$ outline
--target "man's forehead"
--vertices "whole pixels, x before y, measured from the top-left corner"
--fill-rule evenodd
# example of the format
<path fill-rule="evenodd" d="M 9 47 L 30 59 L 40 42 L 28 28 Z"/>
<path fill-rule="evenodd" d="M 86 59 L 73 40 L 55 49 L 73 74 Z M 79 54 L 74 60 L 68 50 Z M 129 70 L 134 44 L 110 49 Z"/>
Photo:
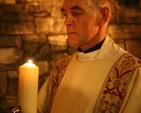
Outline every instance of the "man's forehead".
<path fill-rule="evenodd" d="M 88 0 L 64 0 L 62 7 L 62 9 L 76 9 L 81 10 L 84 5 L 86 5 L 86 1 Z"/>

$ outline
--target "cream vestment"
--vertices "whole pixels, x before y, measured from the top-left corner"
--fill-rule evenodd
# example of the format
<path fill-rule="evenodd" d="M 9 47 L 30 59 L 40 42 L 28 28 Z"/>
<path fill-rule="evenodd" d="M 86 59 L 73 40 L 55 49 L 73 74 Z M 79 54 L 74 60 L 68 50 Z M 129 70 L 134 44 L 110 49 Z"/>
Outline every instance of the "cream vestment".
<path fill-rule="evenodd" d="M 100 49 L 89 53 L 77 52 L 74 54 L 63 59 L 57 63 L 52 72 L 43 85 L 39 93 L 38 104 L 38 109 L 39 113 L 141 113 L 141 64 L 140 60 L 129 54 L 124 50 L 115 44 L 112 39 L 107 36 L 101 48 Z"/>

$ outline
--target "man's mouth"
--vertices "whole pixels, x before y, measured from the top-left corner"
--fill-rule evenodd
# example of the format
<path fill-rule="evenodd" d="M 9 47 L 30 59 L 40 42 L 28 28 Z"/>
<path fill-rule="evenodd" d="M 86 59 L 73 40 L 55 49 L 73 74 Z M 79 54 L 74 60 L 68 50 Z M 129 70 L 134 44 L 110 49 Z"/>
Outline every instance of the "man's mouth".
<path fill-rule="evenodd" d="M 77 32 L 70 32 L 67 34 L 77 34 Z"/>

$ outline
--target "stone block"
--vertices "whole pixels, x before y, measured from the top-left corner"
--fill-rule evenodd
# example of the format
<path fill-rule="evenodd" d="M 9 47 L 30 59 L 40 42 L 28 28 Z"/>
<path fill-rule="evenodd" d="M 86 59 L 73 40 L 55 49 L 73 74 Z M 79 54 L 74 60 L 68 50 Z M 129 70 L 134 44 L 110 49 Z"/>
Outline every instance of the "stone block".
<path fill-rule="evenodd" d="M 29 41 L 42 43 L 46 43 L 47 41 L 46 34 L 35 34 L 31 35 L 24 35 L 22 36 L 22 40 L 28 42 Z"/>
<path fill-rule="evenodd" d="M 18 91 L 18 78 L 8 78 L 8 87 L 7 88 L 8 94 L 15 95 L 17 95 Z"/>
<path fill-rule="evenodd" d="M 51 5 L 56 5 L 54 6 L 58 5 L 62 5 L 63 0 L 40 0 L 40 3 L 50 4 Z"/>
<path fill-rule="evenodd" d="M 0 63 L 5 64 L 15 63 L 17 59 L 17 57 L 16 48 L 3 48 L 5 49 L 0 49 Z"/>
<path fill-rule="evenodd" d="M 113 17 L 115 18 L 112 20 L 116 22 L 114 23 L 119 23 L 120 24 L 124 23 L 124 12 L 123 14 L 124 10 L 124 7 L 120 6 L 116 3 L 115 6 L 114 10 L 115 9 L 113 13 Z"/>
<path fill-rule="evenodd" d="M 36 49 L 39 50 L 35 53 L 35 57 L 39 60 L 49 60 L 51 56 L 50 55 L 51 53 L 49 44 L 45 43 L 43 44 L 42 44 Z"/>
<path fill-rule="evenodd" d="M 36 28 L 36 32 L 39 33 L 50 33 L 51 32 L 51 28 L 53 28 L 54 20 L 54 19 L 50 17 L 44 18 L 46 17 L 43 18 L 39 17 L 41 18 L 36 18 L 35 20 Z"/>
<path fill-rule="evenodd" d="M 20 12 L 24 9 L 25 5 L 23 4 L 0 4 L 0 11 L 2 11 L 4 13 L 10 13 L 8 12 L 12 13 L 15 12 L 19 13 Z"/>
<path fill-rule="evenodd" d="M 41 18 L 37 18 L 35 19 L 36 25 L 36 32 L 39 33 L 54 34 L 66 34 L 66 29 L 64 23 L 64 19 L 62 18 L 54 18 L 50 17 L 44 18 L 39 17 Z"/>
<path fill-rule="evenodd" d="M 49 58 L 46 56 L 50 51 L 49 45 L 48 44 L 48 40 L 46 39 L 46 35 L 42 34 L 38 35 L 25 35 L 22 37 L 23 39 L 24 46 L 23 44 L 24 52 L 25 53 L 24 56 L 29 59 L 29 58 L 33 58 L 34 57 L 36 59 L 45 59 Z"/>
<path fill-rule="evenodd" d="M 35 4 L 31 4 L 30 6 L 30 4 L 26 4 L 24 10 L 21 12 L 34 13 L 40 13 L 44 12 L 48 14 L 50 14 L 52 6 L 52 5 L 44 3 L 40 3 L 36 5 Z"/>
<path fill-rule="evenodd" d="M 51 17 L 59 18 L 63 18 L 61 17 L 63 16 L 61 10 L 61 6 L 57 6 L 59 5 L 55 6 L 55 4 L 52 8 L 51 13 Z"/>
<path fill-rule="evenodd" d="M 129 24 L 115 25 L 117 24 L 113 25 L 109 25 L 107 30 L 107 34 L 113 38 L 116 39 L 138 39 L 136 38 L 141 39 L 141 25 L 139 24 L 140 25 Z"/>
<path fill-rule="evenodd" d="M 51 46 L 51 51 L 64 50 L 68 49 L 67 48 L 67 36 L 65 35 L 52 35 L 54 36 L 49 36 L 48 39 Z"/>
<path fill-rule="evenodd" d="M 17 69 L 17 67 L 16 63 L 14 64 L 7 64 L 9 63 L 5 64 L 3 63 L 1 64 L 0 65 L 0 71 L 15 70 Z"/>
<path fill-rule="evenodd" d="M 22 12 L 32 13 L 36 13 L 43 12 L 50 13 L 51 11 L 51 7 L 53 6 L 45 3 L 41 3 L 37 5 L 31 4 L 0 4 L 0 11 L 3 13 L 22 13 L 20 12 L 24 13 Z"/>
<path fill-rule="evenodd" d="M 7 92 L 7 72 L 3 71 L 1 72 L 0 73 L 0 92 L 1 96 L 2 94 L 6 94 Z"/>
<path fill-rule="evenodd" d="M 20 41 L 20 36 L 1 36 L 0 39 L 0 44 L 1 42 L 0 47 L 4 47 L 2 48 L 7 47 L 15 47 L 13 46 L 18 47 L 20 44 L 21 46 Z"/>
<path fill-rule="evenodd" d="M 16 71 L 8 71 L 8 77 L 11 78 L 17 78 L 18 76 L 18 72 Z"/>
<path fill-rule="evenodd" d="M 68 46 L 63 46 L 52 44 L 51 45 L 51 50 L 53 55 L 54 53 L 52 52 L 56 52 L 55 51 L 59 53 L 59 51 L 66 51 L 67 47 Z"/>
<path fill-rule="evenodd" d="M 30 14 L 24 13 L 19 14 L 17 13 L 11 14 L 13 13 L 11 13 L 3 15 L 2 19 L 2 23 L 1 25 L 2 27 L 1 32 L 4 34 L 33 34 L 35 31 L 34 17 Z"/>
<path fill-rule="evenodd" d="M 49 43 L 52 44 L 56 45 L 65 46 L 67 45 L 67 35 L 49 35 L 48 38 Z"/>
<path fill-rule="evenodd" d="M 42 12 L 40 13 L 33 13 L 33 14 L 35 18 L 40 17 L 44 18 L 45 17 L 49 17 L 50 13 Z"/>
<path fill-rule="evenodd" d="M 132 54 L 140 59 L 141 59 L 141 40 L 130 40 L 126 42 L 126 46 L 127 50 L 128 51 Z"/>
<path fill-rule="evenodd" d="M 136 24 L 141 23 L 141 7 L 125 7 L 124 14 L 125 12 L 124 16 L 125 15 L 124 19 L 125 23 L 130 23 L 134 24 L 132 23 Z"/>
<path fill-rule="evenodd" d="M 37 62 L 36 63 L 36 64 L 39 68 L 39 75 L 47 75 L 49 72 L 49 63 L 46 61 L 39 61 Z"/>
<path fill-rule="evenodd" d="M 11 107 L 14 107 L 18 105 L 18 99 L 17 95 L 8 95 L 6 96 L 6 100 L 7 104 Z"/>
<path fill-rule="evenodd" d="M 66 34 L 66 28 L 64 24 L 64 20 L 65 22 L 64 18 L 54 18 L 54 22 L 53 27 L 52 27 L 50 32 L 52 33 L 50 34 Z"/>

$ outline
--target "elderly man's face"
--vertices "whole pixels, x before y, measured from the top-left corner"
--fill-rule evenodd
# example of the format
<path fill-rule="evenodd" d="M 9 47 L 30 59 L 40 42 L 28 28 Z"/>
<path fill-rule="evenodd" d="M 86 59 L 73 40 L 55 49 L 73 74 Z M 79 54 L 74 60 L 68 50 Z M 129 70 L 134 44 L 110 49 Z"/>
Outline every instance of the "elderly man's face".
<path fill-rule="evenodd" d="M 90 42 L 91 44 L 91 41 L 94 41 L 98 34 L 99 28 L 99 18 L 98 14 L 91 9 L 92 8 L 88 6 L 87 1 L 88 0 L 64 0 L 63 5 L 61 10 L 62 12 L 65 17 L 65 23 L 67 30 L 68 38 L 68 42 L 71 46 L 80 47 L 84 49 L 86 48 L 87 50 L 87 45 L 88 47 Z"/>

